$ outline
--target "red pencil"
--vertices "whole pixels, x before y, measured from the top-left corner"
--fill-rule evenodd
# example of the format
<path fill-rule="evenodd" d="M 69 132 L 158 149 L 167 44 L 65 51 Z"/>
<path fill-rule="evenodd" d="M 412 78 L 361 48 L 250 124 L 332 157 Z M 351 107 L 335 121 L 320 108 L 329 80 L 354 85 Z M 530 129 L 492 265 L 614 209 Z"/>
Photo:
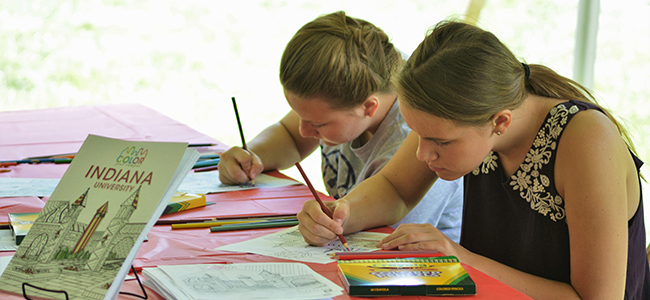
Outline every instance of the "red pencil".
<path fill-rule="evenodd" d="M 438 252 L 428 251 L 379 251 L 375 252 L 356 252 L 352 253 L 344 252 L 336 252 L 333 259 L 344 260 L 369 259 L 382 259 L 405 258 L 428 257 L 432 257 L 441 256 L 442 254 Z"/>
<path fill-rule="evenodd" d="M 333 212 L 328 209 L 324 204 L 318 195 L 318 194 L 312 185 L 303 169 L 302 168 L 299 163 L 295 164 L 302 176 L 314 197 L 319 204 L 321 208 L 328 216 L 333 217 Z M 350 249 L 345 239 L 342 234 L 338 234 L 338 237 L 347 250 L 349 251 Z"/>
<path fill-rule="evenodd" d="M 209 171 L 218 170 L 218 165 L 214 165 L 216 166 L 212 166 L 199 168 L 194 169 L 194 171 L 195 173 L 200 172 L 204 172 Z"/>

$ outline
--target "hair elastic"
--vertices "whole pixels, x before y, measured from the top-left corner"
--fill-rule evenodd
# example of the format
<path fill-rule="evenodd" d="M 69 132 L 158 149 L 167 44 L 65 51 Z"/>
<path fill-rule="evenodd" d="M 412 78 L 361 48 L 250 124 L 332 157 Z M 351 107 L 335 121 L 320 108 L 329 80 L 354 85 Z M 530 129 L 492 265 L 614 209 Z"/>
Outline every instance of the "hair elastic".
<path fill-rule="evenodd" d="M 523 66 L 525 70 L 525 79 L 528 79 L 530 76 L 530 69 L 528 65 L 526 63 L 522 63 Z"/>

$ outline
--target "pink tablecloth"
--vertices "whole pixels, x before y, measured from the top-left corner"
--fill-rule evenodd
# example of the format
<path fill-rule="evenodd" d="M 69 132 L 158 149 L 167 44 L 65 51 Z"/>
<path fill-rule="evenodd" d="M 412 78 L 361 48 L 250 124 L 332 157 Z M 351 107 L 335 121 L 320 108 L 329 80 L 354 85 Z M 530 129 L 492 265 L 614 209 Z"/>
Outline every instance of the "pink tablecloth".
<path fill-rule="evenodd" d="M 0 160 L 11 160 L 43 155 L 76 152 L 88 134 L 93 134 L 129 140 L 168 141 L 195 143 L 218 143 L 202 152 L 225 150 L 227 146 L 189 127 L 148 108 L 137 104 L 123 104 L 58 108 L 41 110 L 6 112 L 0 113 Z M 275 258 L 260 255 L 213 250 L 220 246 L 254 238 L 282 229 L 266 229 L 211 233 L 209 229 L 172 230 L 170 225 L 157 225 L 148 234 L 148 242 L 143 243 L 133 264 L 137 269 L 159 265 L 225 262 L 265 262 L 282 261 Z M 275 214 L 294 214 L 300 211 L 304 202 L 312 197 L 307 187 L 301 185 L 279 188 L 270 188 L 208 195 L 207 200 L 216 204 L 188 211 L 165 215 L 160 219 L 178 219 Z M 478 295 L 470 297 L 454 297 L 454 299 L 529 299 L 525 295 L 469 266 L 465 266 L 477 285 Z M 30 178 L 61 178 L 68 165 L 41 164 L 12 166 L 9 173 L 0 173 L 2 177 Z M 0 198 L 0 222 L 7 222 L 7 212 L 22 212 L 39 211 L 47 200 L 36 197 Z M 311 268 L 341 286 L 335 263 L 325 264 L 307 263 Z M 141 293 L 136 281 L 126 281 L 122 287 L 122 291 Z M 0 293 L 0 299 L 22 299 L 22 297 Z M 146 288 L 150 299 L 162 299 L 159 295 Z M 419 297 L 413 296 L 402 299 L 431 299 L 431 297 Z M 118 299 L 136 299 L 130 296 L 120 295 Z M 351 299 L 347 294 L 334 299 Z M 10 252 L 0 252 L 0 256 L 10 255 Z M 284 176 L 277 172 L 271 172 L 275 176 Z M 332 198 L 322 195 L 327 201 Z M 383 232 L 391 228 L 382 228 Z"/>

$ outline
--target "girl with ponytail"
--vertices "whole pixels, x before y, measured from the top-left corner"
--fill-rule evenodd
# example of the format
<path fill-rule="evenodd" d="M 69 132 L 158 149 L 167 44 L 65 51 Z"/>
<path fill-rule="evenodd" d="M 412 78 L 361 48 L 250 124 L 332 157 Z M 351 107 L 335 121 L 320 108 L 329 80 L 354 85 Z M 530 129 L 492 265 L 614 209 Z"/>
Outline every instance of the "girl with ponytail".
<path fill-rule="evenodd" d="M 345 197 L 346 205 L 341 207 L 344 228 L 315 216 L 301 221 L 301 226 L 311 226 L 314 232 L 340 230 L 348 233 L 365 229 L 417 202 L 418 192 L 439 178 L 446 180 L 464 179 L 463 222 L 460 243 L 456 243 L 435 227 L 425 224 L 402 224 L 378 245 L 385 249 L 414 250 L 433 250 L 456 256 L 463 262 L 519 290 L 535 299 L 650 299 L 650 273 L 646 251 L 643 205 L 639 170 L 642 163 L 636 156 L 627 134 L 609 112 L 597 104 L 591 91 L 541 65 L 521 63 L 492 33 L 464 23 L 446 21 L 435 26 L 409 58 L 396 80 L 399 106 L 407 123 L 413 130 L 392 159 L 377 175 L 366 180 Z M 333 238 L 331 234 L 321 234 L 322 239 Z"/>

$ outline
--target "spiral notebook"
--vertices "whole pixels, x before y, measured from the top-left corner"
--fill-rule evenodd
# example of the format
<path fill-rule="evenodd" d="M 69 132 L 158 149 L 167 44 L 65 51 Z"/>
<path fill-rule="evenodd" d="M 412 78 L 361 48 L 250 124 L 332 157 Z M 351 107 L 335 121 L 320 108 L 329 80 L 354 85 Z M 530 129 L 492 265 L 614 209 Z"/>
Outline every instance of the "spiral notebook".
<path fill-rule="evenodd" d="M 439 296 L 448 295 L 476 295 L 476 286 L 459 261 L 455 256 L 440 256 L 442 257 L 382 259 L 338 260 L 339 275 L 350 296 L 380 296 L 419 295 Z"/>

